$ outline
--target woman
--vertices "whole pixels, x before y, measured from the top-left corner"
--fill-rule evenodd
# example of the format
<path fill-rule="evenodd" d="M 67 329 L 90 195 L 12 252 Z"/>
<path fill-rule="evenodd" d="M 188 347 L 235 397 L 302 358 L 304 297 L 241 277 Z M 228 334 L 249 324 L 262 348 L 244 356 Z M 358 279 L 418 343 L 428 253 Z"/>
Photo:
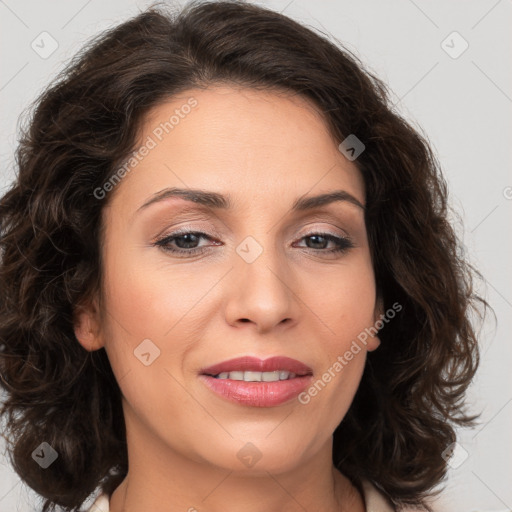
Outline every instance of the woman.
<path fill-rule="evenodd" d="M 2 383 L 8 396 L 1 413 L 7 417 L 13 466 L 24 481 L 45 499 L 43 512 L 59 505 L 75 511 L 101 487 L 92 511 L 190 510 L 309 510 L 392 511 L 412 507 L 429 511 L 428 498 L 444 476 L 457 425 L 471 425 L 476 417 L 464 411 L 464 395 L 478 367 L 478 347 L 469 314 L 482 300 L 472 291 L 473 268 L 460 256 L 459 243 L 447 219 L 447 190 L 436 160 L 426 141 L 389 107 L 386 86 L 349 53 L 283 15 L 249 3 L 192 3 L 175 16 L 153 8 L 101 35 L 81 52 L 40 99 L 17 153 L 19 177 L 0 202 Z"/>

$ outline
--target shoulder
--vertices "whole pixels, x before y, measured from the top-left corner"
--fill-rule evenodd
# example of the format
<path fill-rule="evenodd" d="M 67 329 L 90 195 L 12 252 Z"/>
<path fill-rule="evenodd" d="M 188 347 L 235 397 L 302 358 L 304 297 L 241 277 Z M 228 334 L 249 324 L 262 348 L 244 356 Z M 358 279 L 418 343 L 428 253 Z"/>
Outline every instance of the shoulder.
<path fill-rule="evenodd" d="M 101 493 L 96 499 L 93 504 L 86 512 L 109 512 L 109 497 L 106 493 Z"/>
<path fill-rule="evenodd" d="M 363 480 L 361 483 L 362 491 L 366 508 L 366 512 L 397 512 L 397 510 L 388 498 L 381 492 L 368 480 Z M 407 508 L 399 508 L 403 512 L 421 512 L 419 509 L 406 507 Z"/>
<path fill-rule="evenodd" d="M 391 502 L 379 491 L 376 488 L 373 484 L 366 480 L 363 480 L 361 484 L 366 508 L 366 512 L 395 512 L 395 509 Z"/>

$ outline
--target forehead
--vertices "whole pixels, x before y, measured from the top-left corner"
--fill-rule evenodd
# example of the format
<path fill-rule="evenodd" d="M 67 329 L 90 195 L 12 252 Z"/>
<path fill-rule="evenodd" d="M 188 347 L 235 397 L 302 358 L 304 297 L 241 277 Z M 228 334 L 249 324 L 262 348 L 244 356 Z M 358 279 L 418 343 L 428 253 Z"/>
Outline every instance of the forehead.
<path fill-rule="evenodd" d="M 319 192 L 331 188 L 344 188 L 364 203 L 364 183 L 358 168 L 340 153 L 322 115 L 311 101 L 300 95 L 280 91 L 260 90 L 230 86 L 217 86 L 204 89 L 191 89 L 155 106 L 144 118 L 136 148 L 151 147 L 121 182 L 125 201 L 140 204 L 149 195 L 169 186 L 199 188 L 215 191 L 243 199 L 250 195 L 252 201 L 259 197 L 263 206 L 267 201 L 284 200 L 287 195 L 295 197 L 311 192 Z"/>

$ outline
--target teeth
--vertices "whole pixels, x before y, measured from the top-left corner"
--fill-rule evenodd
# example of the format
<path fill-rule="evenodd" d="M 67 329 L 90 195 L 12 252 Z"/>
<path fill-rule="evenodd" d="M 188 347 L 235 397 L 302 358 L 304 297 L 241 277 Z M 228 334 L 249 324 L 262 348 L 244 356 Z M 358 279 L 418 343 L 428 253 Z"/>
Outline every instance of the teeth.
<path fill-rule="evenodd" d="M 251 382 L 258 381 L 262 381 L 263 372 L 247 371 L 243 372 L 243 380 L 246 381 Z"/>
<path fill-rule="evenodd" d="M 250 382 L 272 382 L 291 379 L 296 377 L 295 373 L 282 370 L 268 372 L 246 371 L 241 371 L 223 372 L 215 377 L 219 379 L 227 379 Z"/>

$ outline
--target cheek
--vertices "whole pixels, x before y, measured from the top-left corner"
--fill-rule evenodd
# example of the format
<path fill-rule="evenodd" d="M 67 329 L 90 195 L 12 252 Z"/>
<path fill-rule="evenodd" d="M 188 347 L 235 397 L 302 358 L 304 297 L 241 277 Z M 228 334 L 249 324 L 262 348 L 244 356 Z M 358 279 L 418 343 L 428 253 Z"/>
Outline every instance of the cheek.
<path fill-rule="evenodd" d="M 104 257 L 105 323 L 105 347 L 113 370 L 122 390 L 126 387 L 130 387 L 129 396 L 137 400 L 140 387 L 131 385 L 132 382 L 144 383 L 146 389 L 157 385 L 157 377 L 161 377 L 162 369 L 160 363 L 165 352 L 161 342 L 162 334 L 172 326 L 173 319 L 169 314 L 173 308 L 167 309 L 167 318 L 164 314 L 164 308 L 161 293 L 153 274 L 143 266 L 139 256 L 140 248 L 136 250 L 122 243 L 123 237 L 112 236 L 110 246 Z"/>
<path fill-rule="evenodd" d="M 171 400 L 169 393 L 180 391 L 179 385 L 172 379 L 171 374 L 181 382 L 183 378 L 183 363 L 186 359 L 187 353 L 201 337 L 198 331 L 202 325 L 199 316 L 208 314 L 204 309 L 214 294 L 206 296 L 218 278 L 206 270 L 202 271 L 191 265 L 170 264 L 153 249 L 148 247 L 122 247 L 122 238 L 113 236 L 111 248 L 105 258 L 105 298 L 107 307 L 106 322 L 109 332 L 106 336 L 105 345 L 114 373 L 120 382 L 120 386 L 130 402 L 143 404 L 148 401 L 143 389 L 151 393 L 151 407 L 161 400 L 168 404 Z"/>
<path fill-rule="evenodd" d="M 183 271 L 179 268 L 172 270 L 162 265 L 162 260 L 156 261 L 150 257 L 155 249 L 135 247 L 124 250 L 122 256 L 117 256 L 114 250 L 105 263 L 105 278 L 108 309 L 116 323 L 116 328 L 124 329 L 125 333 L 133 341 L 151 338 L 161 341 L 171 329 L 177 329 L 185 323 L 180 320 L 198 299 L 200 290 L 194 290 L 194 283 L 190 281 L 187 269 Z"/>
<path fill-rule="evenodd" d="M 322 326 L 322 333 L 317 339 L 322 345 L 322 365 L 312 384 L 303 396 L 302 403 L 312 405 L 329 404 L 325 414 L 320 414 L 327 430 L 335 428 L 347 412 L 359 385 L 364 368 L 367 350 L 366 341 L 370 339 L 369 330 L 374 324 L 376 292 L 373 269 L 369 258 L 362 258 L 353 264 L 338 269 L 334 276 L 324 276 L 316 282 L 316 286 L 309 285 L 306 303 L 319 305 L 313 310 Z"/>
<path fill-rule="evenodd" d="M 155 424 L 155 417 L 163 425 L 171 425 L 175 436 L 179 435 L 179 429 L 174 433 L 174 425 L 178 423 L 173 412 L 178 404 L 180 413 L 184 417 L 193 412 L 197 406 L 183 390 L 179 383 L 183 381 L 180 368 L 183 357 L 187 350 L 189 337 L 185 333 L 188 323 L 187 313 L 200 296 L 189 291 L 188 298 L 183 295 L 188 286 L 186 276 L 176 273 L 176 278 L 163 280 L 166 270 L 148 264 L 136 252 L 128 250 L 120 257 L 115 255 L 105 262 L 105 291 L 107 308 L 106 323 L 108 330 L 105 346 L 114 374 L 128 406 L 128 412 L 149 426 Z"/>
<path fill-rule="evenodd" d="M 340 267 L 330 274 L 323 274 L 313 283 L 308 283 L 307 301 L 313 311 L 326 327 L 327 335 L 323 338 L 330 352 L 343 350 L 362 332 L 373 325 L 376 302 L 376 290 L 373 270 L 369 257 L 364 257 L 360 255 L 348 264 Z"/>

